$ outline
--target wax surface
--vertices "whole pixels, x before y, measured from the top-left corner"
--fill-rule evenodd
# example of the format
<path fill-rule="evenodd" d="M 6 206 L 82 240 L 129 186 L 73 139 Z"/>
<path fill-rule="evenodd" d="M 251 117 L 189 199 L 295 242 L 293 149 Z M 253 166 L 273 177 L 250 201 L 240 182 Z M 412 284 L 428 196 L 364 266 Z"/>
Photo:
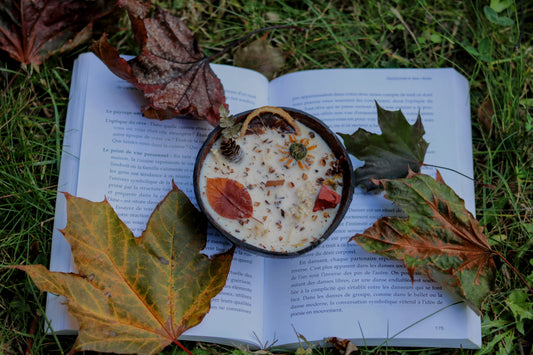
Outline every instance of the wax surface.
<path fill-rule="evenodd" d="M 305 248 L 318 239 L 330 225 L 340 205 L 312 212 L 322 184 L 326 184 L 341 195 L 342 176 L 335 170 L 336 158 L 325 142 L 318 133 L 300 123 L 301 135 L 281 133 L 274 129 L 266 129 L 263 134 L 254 134 L 234 138 L 240 149 L 241 159 L 236 163 L 222 154 L 220 145 L 223 138 L 219 138 L 213 145 L 202 166 L 199 183 L 205 208 L 223 229 L 239 239 L 265 250 L 280 252 L 294 252 Z M 232 219 L 222 217 L 214 211 L 206 196 L 206 184 L 208 178 L 223 178 L 232 179 L 245 186 L 252 199 L 253 207 L 252 217 L 244 219 Z"/>

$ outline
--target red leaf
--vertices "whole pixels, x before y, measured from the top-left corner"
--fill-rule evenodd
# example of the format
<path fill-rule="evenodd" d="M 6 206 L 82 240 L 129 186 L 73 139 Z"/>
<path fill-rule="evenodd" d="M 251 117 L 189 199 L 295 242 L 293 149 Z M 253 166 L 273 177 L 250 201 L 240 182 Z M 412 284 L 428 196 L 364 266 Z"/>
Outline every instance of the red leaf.
<path fill-rule="evenodd" d="M 141 53 L 130 61 L 120 60 L 118 51 L 108 43 L 105 35 L 93 45 L 92 50 L 108 67 L 115 74 L 131 83 L 144 92 L 145 97 L 149 100 L 149 105 L 143 108 L 143 113 L 147 118 L 168 119 L 179 116 L 192 116 L 199 119 L 205 119 L 215 126 L 219 122 L 219 106 L 226 105 L 222 84 L 210 68 L 209 59 L 204 56 L 192 33 L 182 21 L 158 7 L 151 18 L 147 18 L 151 5 L 130 0 L 120 0 L 119 5 L 126 8 L 129 14 L 134 34 L 141 47 Z"/>
<path fill-rule="evenodd" d="M 217 213 L 223 217 L 231 219 L 240 219 L 252 217 L 253 209 L 252 200 L 246 188 L 240 183 L 233 179 L 219 178 L 207 178 L 206 191 L 209 204 L 215 211 Z"/>
<path fill-rule="evenodd" d="M 1 0 L 0 5 L 0 49 L 5 50 L 14 59 L 22 63 L 40 64 L 51 55 L 58 51 L 63 51 L 72 48 L 87 39 L 91 36 L 93 22 L 111 11 L 116 1 L 102 0 L 88 1 L 74 0 L 70 1 L 54 0 Z"/>
<path fill-rule="evenodd" d="M 323 183 L 320 190 L 314 205 L 313 212 L 319 211 L 324 209 L 333 208 L 339 204 L 342 197 L 329 186 L 324 184 Z"/>

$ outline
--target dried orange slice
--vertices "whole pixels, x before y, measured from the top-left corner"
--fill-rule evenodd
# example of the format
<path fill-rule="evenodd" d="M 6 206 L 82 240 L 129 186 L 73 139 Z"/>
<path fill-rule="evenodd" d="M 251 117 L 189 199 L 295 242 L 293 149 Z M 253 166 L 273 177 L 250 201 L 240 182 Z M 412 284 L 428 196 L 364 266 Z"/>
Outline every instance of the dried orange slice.
<path fill-rule="evenodd" d="M 264 106 L 259 108 L 258 108 L 251 112 L 246 118 L 241 128 L 240 135 L 242 137 L 244 137 L 249 124 L 252 120 L 254 118 L 258 116 L 263 113 L 270 113 L 275 114 L 279 116 L 285 120 L 294 130 L 294 135 L 300 135 L 301 131 L 297 123 L 288 112 L 278 107 L 270 106 Z"/>

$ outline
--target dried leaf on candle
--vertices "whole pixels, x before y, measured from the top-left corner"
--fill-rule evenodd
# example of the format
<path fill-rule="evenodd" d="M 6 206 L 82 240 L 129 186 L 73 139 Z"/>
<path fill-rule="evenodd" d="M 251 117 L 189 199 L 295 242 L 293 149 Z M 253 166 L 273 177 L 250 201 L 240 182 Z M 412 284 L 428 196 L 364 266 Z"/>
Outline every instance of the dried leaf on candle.
<path fill-rule="evenodd" d="M 253 206 L 251 197 L 246 187 L 237 181 L 232 179 L 222 178 L 207 178 L 206 188 L 207 198 L 210 205 L 215 211 L 217 213 L 223 217 L 231 219 L 241 219 L 251 217 L 253 213 Z"/>

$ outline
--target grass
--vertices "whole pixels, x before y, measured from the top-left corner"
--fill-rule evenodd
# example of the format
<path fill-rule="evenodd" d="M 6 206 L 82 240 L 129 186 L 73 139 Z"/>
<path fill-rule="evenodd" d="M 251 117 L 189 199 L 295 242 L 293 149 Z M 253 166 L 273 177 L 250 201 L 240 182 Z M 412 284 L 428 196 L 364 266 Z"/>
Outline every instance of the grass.
<path fill-rule="evenodd" d="M 418 1 L 410 4 L 389 0 L 379 2 L 347 1 L 249 1 L 229 0 L 202 2 L 164 0 L 156 2 L 182 18 L 195 33 L 206 55 L 214 54 L 239 37 L 253 30 L 272 25 L 291 24 L 307 30 L 303 35 L 290 29 L 268 32 L 268 40 L 286 53 L 286 62 L 278 74 L 305 69 L 342 67 L 381 68 L 408 67 L 453 67 L 466 76 L 470 84 L 475 167 L 476 191 L 477 218 L 484 227 L 492 246 L 503 255 L 533 284 L 533 76 L 532 8 L 521 9 L 520 2 L 495 1 L 485 2 Z M 68 100 L 72 61 L 89 46 L 84 45 L 71 52 L 52 57 L 40 66 L 23 66 L 0 54 L 0 265 L 48 263 L 63 130 Z M 43 354 L 68 352 L 74 338 L 46 335 L 46 323 L 43 315 L 45 298 L 22 273 L 0 268 L 0 354 Z M 483 307 L 484 346 L 478 353 L 527 354 L 532 352 L 533 326 L 532 312 L 533 296 L 527 294 L 523 282 L 504 264 L 497 259 L 499 265 L 495 292 L 489 296 Z M 121 14 L 98 23 L 94 39 L 104 30 L 110 33 L 111 41 L 124 53 L 135 53 L 136 46 L 129 31 L 127 18 Z M 241 350 L 206 344 L 186 343 L 197 354 L 219 353 L 242 354 Z M 440 353 L 440 349 L 381 349 L 363 348 L 362 352 Z M 234 51 L 217 58 L 217 63 L 232 64 Z M 169 347 L 164 354 L 181 354 L 177 347 Z M 335 353 L 316 347 L 313 354 Z M 455 354 L 475 352 L 456 350 Z"/>

